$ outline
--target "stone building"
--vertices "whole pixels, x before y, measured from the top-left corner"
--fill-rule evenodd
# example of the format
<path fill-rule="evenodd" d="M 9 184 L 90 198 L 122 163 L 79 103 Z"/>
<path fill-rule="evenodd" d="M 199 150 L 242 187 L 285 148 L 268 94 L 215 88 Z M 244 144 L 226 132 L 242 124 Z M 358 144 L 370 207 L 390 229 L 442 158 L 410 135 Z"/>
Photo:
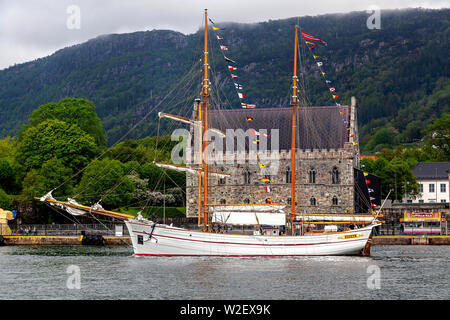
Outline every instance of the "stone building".
<path fill-rule="evenodd" d="M 247 133 L 241 149 L 238 141 L 234 139 L 235 144 L 228 151 L 225 144 L 223 153 L 209 156 L 209 170 L 230 174 L 227 178 L 209 177 L 209 204 L 259 204 L 263 203 L 286 204 L 286 212 L 290 210 L 291 192 L 291 140 L 292 130 L 291 126 L 292 108 L 275 108 L 216 110 L 210 110 L 210 126 L 227 133 L 240 129 Z M 357 120 L 355 98 L 350 106 L 300 107 L 297 115 L 296 184 L 296 213 L 334 213 L 355 212 L 355 208 L 359 208 L 356 203 L 360 197 L 355 194 L 358 189 L 356 175 L 359 168 Z M 187 217 L 196 217 L 198 212 L 198 174 L 188 174 L 186 179 Z M 273 150 L 278 141 L 277 160 L 264 158 L 258 153 L 259 158 L 251 157 L 250 152 L 257 146 L 267 142 L 268 150 Z M 254 135 L 255 132 L 268 133 L 269 137 Z M 235 160 L 239 155 L 247 161 L 239 163 Z M 191 126 L 191 134 L 195 130 Z M 263 181 L 266 177 L 271 181 Z M 193 142 L 189 145 L 194 148 Z M 222 156 L 224 161 L 219 161 Z"/>

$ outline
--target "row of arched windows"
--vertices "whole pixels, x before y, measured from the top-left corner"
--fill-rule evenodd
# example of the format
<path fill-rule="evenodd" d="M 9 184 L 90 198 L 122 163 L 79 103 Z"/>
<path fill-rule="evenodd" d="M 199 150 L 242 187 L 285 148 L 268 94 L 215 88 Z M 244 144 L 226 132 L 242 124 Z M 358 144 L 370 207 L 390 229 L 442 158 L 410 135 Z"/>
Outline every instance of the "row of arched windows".
<path fill-rule="evenodd" d="M 334 166 L 331 172 L 331 183 L 334 184 L 339 184 L 340 182 L 340 175 L 339 170 L 335 167 Z M 316 169 L 312 168 L 311 168 L 308 173 L 308 183 L 312 184 L 316 184 L 317 173 Z M 251 173 L 248 171 L 244 171 L 243 177 L 244 179 L 244 184 L 250 184 L 251 182 Z M 288 167 L 285 173 L 285 182 L 287 183 L 291 183 L 291 171 L 289 167 Z M 221 179 L 219 179 L 219 184 L 225 184 L 225 178 Z"/>
<path fill-rule="evenodd" d="M 310 204 L 311 206 L 315 206 L 317 205 L 317 201 L 315 197 L 311 197 L 310 200 Z M 338 198 L 335 196 L 333 196 L 332 201 L 332 205 L 338 205 L 339 203 Z M 226 199 L 221 199 L 220 202 L 220 204 L 226 204 Z M 250 201 L 248 198 L 244 200 L 245 205 L 250 203 Z M 291 202 L 291 198 L 288 198 L 287 201 L 288 204 L 292 203 Z"/>

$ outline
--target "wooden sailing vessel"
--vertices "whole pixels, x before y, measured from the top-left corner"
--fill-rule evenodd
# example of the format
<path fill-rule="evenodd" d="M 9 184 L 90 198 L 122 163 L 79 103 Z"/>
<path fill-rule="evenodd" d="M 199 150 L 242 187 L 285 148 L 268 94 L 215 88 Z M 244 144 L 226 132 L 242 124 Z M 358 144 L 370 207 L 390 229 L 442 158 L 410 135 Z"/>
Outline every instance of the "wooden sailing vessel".
<path fill-rule="evenodd" d="M 208 153 L 206 151 L 209 140 L 207 136 L 210 125 L 209 113 L 210 107 L 210 90 L 208 44 L 208 21 L 207 12 L 205 8 L 204 54 L 202 98 L 198 106 L 198 116 L 196 121 L 186 118 L 159 112 L 159 118 L 166 118 L 201 127 L 203 133 L 201 165 L 197 167 L 166 164 L 155 162 L 157 166 L 167 169 L 172 169 L 198 175 L 198 222 L 201 230 L 192 230 L 156 223 L 139 215 L 135 217 L 105 210 L 97 204 L 91 207 L 80 205 L 73 200 L 66 202 L 54 200 L 50 193 L 40 199 L 76 215 L 86 212 L 112 217 L 124 220 L 130 235 L 135 255 L 165 256 L 305 256 L 328 255 L 348 255 L 369 254 L 372 227 L 379 226 L 378 215 L 296 214 L 295 202 L 296 190 L 296 141 L 297 129 L 296 116 L 299 105 L 297 85 L 297 56 L 298 26 L 295 30 L 295 42 L 292 102 L 291 191 L 291 201 L 289 215 L 284 214 L 285 205 L 265 204 L 225 205 L 210 205 L 208 177 L 214 175 L 222 177 L 230 174 L 210 170 Z M 305 232 L 306 228 L 298 228 L 300 223 L 302 227 L 313 223 L 317 225 L 353 224 L 354 228 L 339 232 L 331 227 L 320 232 Z M 227 230 L 226 225 L 255 225 L 255 231 L 251 234 Z M 222 225 L 221 231 L 217 232 L 213 225 Z M 263 226 L 271 226 L 264 230 Z"/>

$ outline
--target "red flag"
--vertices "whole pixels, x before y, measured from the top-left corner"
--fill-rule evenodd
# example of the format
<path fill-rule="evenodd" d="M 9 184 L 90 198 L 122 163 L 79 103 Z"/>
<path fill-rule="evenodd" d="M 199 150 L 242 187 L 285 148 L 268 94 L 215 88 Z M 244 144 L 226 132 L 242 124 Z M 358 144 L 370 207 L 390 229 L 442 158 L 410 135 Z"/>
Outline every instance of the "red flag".
<path fill-rule="evenodd" d="M 318 38 L 307 33 L 302 30 L 301 29 L 302 37 L 305 39 L 311 41 L 319 41 L 325 44 L 326 44 L 326 42 Z"/>
<path fill-rule="evenodd" d="M 370 184 L 371 181 L 366 179 L 366 183 L 369 184 Z"/>

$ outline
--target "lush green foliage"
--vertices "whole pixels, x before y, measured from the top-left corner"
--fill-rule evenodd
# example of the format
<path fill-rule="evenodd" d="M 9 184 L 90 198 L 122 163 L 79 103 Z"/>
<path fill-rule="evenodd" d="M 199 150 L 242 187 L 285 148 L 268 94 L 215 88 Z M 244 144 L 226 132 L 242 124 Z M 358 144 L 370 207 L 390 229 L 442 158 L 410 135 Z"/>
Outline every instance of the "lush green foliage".
<path fill-rule="evenodd" d="M 57 120 L 46 120 L 28 128 L 23 132 L 17 144 L 15 158 L 20 167 L 26 172 L 32 169 L 38 169 L 48 160 L 55 157 L 61 160 L 64 165 L 74 170 L 82 168 L 88 164 L 98 152 L 98 148 L 95 143 L 94 138 L 82 130 L 75 124 L 71 124 Z"/>
<path fill-rule="evenodd" d="M 10 197 L 11 196 L 8 196 L 4 190 L 0 188 L 0 208 L 6 210 L 11 210 L 12 208 L 12 201 Z"/>
<path fill-rule="evenodd" d="M 94 138 L 97 145 L 102 147 L 106 146 L 106 134 L 101 123 L 99 118 L 96 113 L 95 105 L 90 101 L 86 99 L 65 98 L 56 103 L 50 103 L 42 105 L 37 109 L 32 112 L 30 119 L 30 126 L 36 126 L 42 122 L 52 119 L 56 119 L 71 124 L 77 124 L 81 129 Z M 25 130 L 28 126 L 24 126 Z"/>

